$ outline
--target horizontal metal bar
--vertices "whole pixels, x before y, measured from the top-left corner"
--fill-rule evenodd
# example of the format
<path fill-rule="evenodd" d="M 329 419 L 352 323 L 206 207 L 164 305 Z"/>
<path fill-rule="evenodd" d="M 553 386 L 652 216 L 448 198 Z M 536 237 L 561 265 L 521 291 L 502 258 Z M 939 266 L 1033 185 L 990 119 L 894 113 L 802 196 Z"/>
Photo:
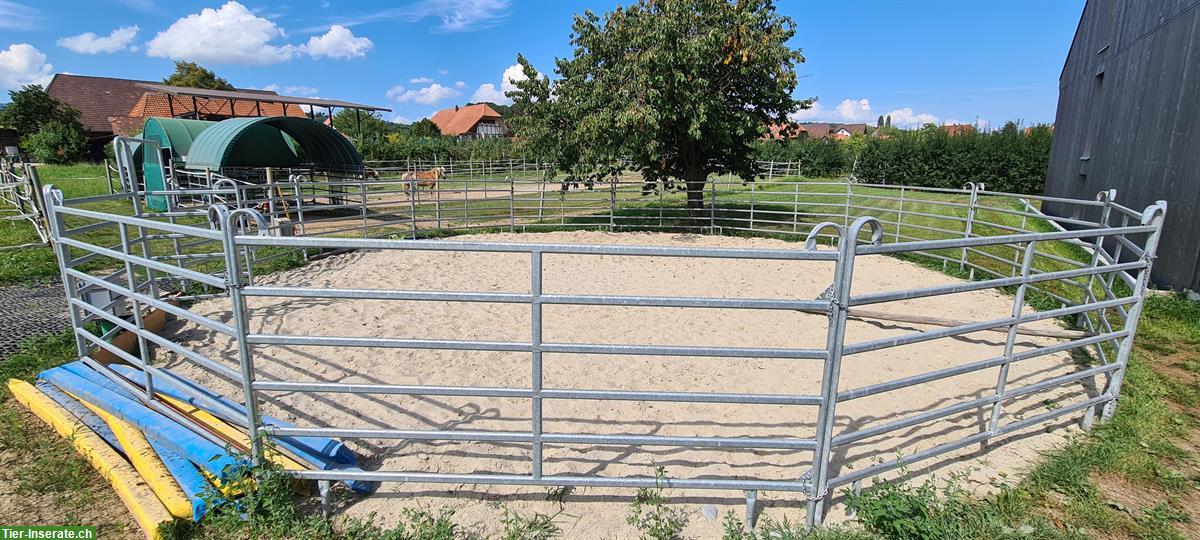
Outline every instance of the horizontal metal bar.
<path fill-rule="evenodd" d="M 80 249 L 121 261 L 127 261 L 136 265 L 153 269 L 215 287 L 220 288 L 225 288 L 225 282 L 211 275 L 198 272 L 177 266 L 163 263 L 154 260 L 101 247 L 68 238 L 58 238 L 59 242 L 64 245 Z"/>
<path fill-rule="evenodd" d="M 1154 231 L 1156 227 L 1147 225 L 1059 232 L 1033 233 L 968 238 L 962 239 L 928 240 L 924 241 L 862 246 L 858 250 L 859 255 L 891 254 L 909 251 L 968 247 L 1017 243 L 1036 241 L 1062 240 L 1074 238 L 1086 238 L 1100 236 L 1110 236 L 1147 233 Z"/>
<path fill-rule="evenodd" d="M 230 336 L 236 336 L 234 329 L 228 325 L 178 307 L 164 301 L 131 291 L 127 288 L 118 285 L 92 276 L 74 269 L 69 268 L 65 270 L 66 274 L 90 284 L 97 286 L 138 301 L 145 304 L 162 310 L 172 315 L 201 325 Z"/>
<path fill-rule="evenodd" d="M 80 300 L 72 297 L 70 304 L 80 308 L 127 331 L 133 332 L 147 340 L 189 360 L 205 369 L 212 371 L 232 382 L 240 382 L 240 372 L 219 364 L 208 358 L 196 352 L 181 346 L 168 339 L 148 330 L 139 328 L 132 323 Z"/>
<path fill-rule="evenodd" d="M 1019 276 L 980 281 L 964 282 L 924 288 L 864 294 L 850 298 L 849 306 L 857 306 L 904 300 L 1013 286 L 1025 283 L 1037 283 L 1067 278 L 1103 274 L 1127 270 L 1144 268 L 1146 263 L 1141 261 L 1114 265 L 1082 268 L 1037 274 L 1027 277 Z"/>
<path fill-rule="evenodd" d="M 246 341 L 252 344 L 357 347 L 444 350 L 463 350 L 513 352 L 532 352 L 532 344 L 525 342 L 442 340 L 360 337 L 249 334 Z M 542 343 L 539 350 L 552 353 L 679 356 L 768 358 L 823 359 L 826 355 L 825 349 L 796 349 L 633 345 L 602 344 Z"/>
<path fill-rule="evenodd" d="M 999 396 L 991 395 L 911 416 L 895 421 L 837 435 L 832 440 L 832 446 L 835 447 L 888 433 L 901 429 L 987 406 L 999 401 Z"/>
<path fill-rule="evenodd" d="M 468 430 L 408 430 L 386 429 L 322 428 L 289 428 L 269 426 L 263 429 L 273 436 L 298 436 L 387 439 L 468 441 L 477 442 L 533 442 L 539 440 L 544 443 L 559 444 L 593 444 L 647 446 L 671 446 L 723 448 L 788 449 L 810 450 L 815 448 L 815 440 L 751 437 L 650 436 L 630 435 L 574 434 L 543 433 L 540 437 L 524 432 Z"/>
<path fill-rule="evenodd" d="M 829 251 L 804 250 L 725 248 L 695 248 L 612 245 L 505 243 L 479 243 L 424 240 L 389 240 L 336 238 L 237 236 L 234 242 L 239 245 L 295 247 L 368 249 L 392 249 L 422 251 L 487 252 L 500 253 L 527 253 L 538 252 L 554 254 L 713 258 L 731 259 L 802 260 L 832 261 L 837 259 L 837 253 Z"/>
<path fill-rule="evenodd" d="M 1005 326 L 1016 325 L 1097 310 L 1135 302 L 1137 298 L 1124 298 L 1085 304 L 1075 305 L 1052 310 L 1047 310 L 967 324 L 935 330 L 922 331 L 851 344 L 843 347 L 843 355 L 849 355 L 961 335 Z"/>
<path fill-rule="evenodd" d="M 500 485 L 607 487 L 628 488 L 651 488 L 659 486 L 684 489 L 762 490 L 769 491 L 802 492 L 808 489 L 808 481 L 776 481 L 745 479 L 686 479 L 643 477 L 619 477 L 544 475 L 537 478 L 525 475 L 485 474 L 453 474 L 386 471 L 304 470 L 289 473 L 301 478 L 319 480 L 351 480 L 389 482 Z"/>
<path fill-rule="evenodd" d="M 1103 334 L 1015 353 L 1010 357 L 1003 355 L 960 365 L 853 389 L 841 391 L 837 395 L 838 402 L 848 401 L 946 378 L 999 366 L 1008 363 L 1014 363 L 1042 356 L 1053 354 L 1122 338 L 1130 334 L 1127 329 Z"/>
<path fill-rule="evenodd" d="M 691 403 L 721 403 L 771 405 L 820 405 L 820 396 L 723 393 L 641 391 L 570 389 L 542 389 L 540 396 L 549 399 L 640 401 L 686 402 Z M 400 385 L 380 384 L 357 384 L 275 381 L 260 381 L 253 382 L 254 390 L 289 392 L 317 392 L 363 394 L 383 394 L 518 398 L 528 398 L 533 396 L 532 390 L 520 388 Z"/>
<path fill-rule="evenodd" d="M 221 240 L 221 233 L 210 229 L 186 226 L 140 218 L 130 217 L 63 206 L 56 206 L 55 211 L 64 214 L 105 221 L 110 221 L 157 230 L 216 240 Z"/>

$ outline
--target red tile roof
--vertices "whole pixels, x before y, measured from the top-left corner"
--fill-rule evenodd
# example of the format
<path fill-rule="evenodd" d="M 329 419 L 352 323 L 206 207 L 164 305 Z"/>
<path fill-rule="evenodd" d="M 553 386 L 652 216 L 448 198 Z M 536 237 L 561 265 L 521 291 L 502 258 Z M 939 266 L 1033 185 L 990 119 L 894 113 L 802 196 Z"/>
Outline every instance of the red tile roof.
<path fill-rule="evenodd" d="M 192 99 L 177 95 L 169 106 L 166 94 L 150 92 L 139 84 L 158 84 L 152 81 L 87 76 L 68 74 L 56 74 L 47 87 L 47 93 L 81 112 L 80 121 L 85 130 L 93 134 L 123 133 L 129 135 L 131 129 L 136 133 L 145 117 L 154 116 L 166 117 L 183 115 L 192 112 Z M 233 106 L 237 111 L 231 111 L 230 99 L 196 99 L 202 115 L 239 116 L 259 116 L 255 101 L 234 101 Z M 306 116 L 298 105 L 268 104 L 261 103 L 261 116 Z M 278 94 L 272 91 L 238 89 L 242 92 L 264 95 L 264 99 Z"/>
<path fill-rule="evenodd" d="M 199 98 L 194 101 L 201 117 L 212 116 L 292 116 L 307 117 L 299 105 L 236 100 Z M 154 116 L 163 117 L 181 116 L 193 112 L 193 100 L 186 96 L 170 96 L 166 94 L 147 91 L 127 113 L 128 117 L 141 118 Z"/>
<path fill-rule="evenodd" d="M 130 110 L 145 91 L 136 85 L 146 81 L 65 74 L 56 74 L 46 88 L 49 94 L 59 100 L 81 111 L 80 121 L 86 131 L 106 133 L 111 131 L 109 117 L 123 117 L 128 115 Z"/>
<path fill-rule="evenodd" d="M 974 126 L 970 124 L 949 124 L 941 126 L 942 130 L 951 136 L 973 133 L 976 131 Z"/>
<path fill-rule="evenodd" d="M 461 107 L 457 107 L 440 110 L 430 118 L 438 127 L 444 136 L 456 136 L 471 132 L 480 121 L 487 118 L 501 119 L 501 115 L 488 105 L 483 103 Z"/>

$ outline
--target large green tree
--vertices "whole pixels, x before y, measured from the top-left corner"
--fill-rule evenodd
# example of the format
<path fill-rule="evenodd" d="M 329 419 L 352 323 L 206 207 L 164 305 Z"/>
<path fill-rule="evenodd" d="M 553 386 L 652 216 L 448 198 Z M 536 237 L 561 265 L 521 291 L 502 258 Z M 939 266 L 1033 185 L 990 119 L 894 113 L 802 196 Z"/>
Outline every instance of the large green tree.
<path fill-rule="evenodd" d="M 432 120 L 426 118 L 411 124 L 409 128 L 409 135 L 413 137 L 439 137 L 443 135 L 440 129 Z"/>
<path fill-rule="evenodd" d="M 15 129 L 20 136 L 31 135 L 47 124 L 56 123 L 78 126 L 79 111 L 50 96 L 40 85 L 27 85 L 19 90 L 9 91 L 10 103 L 0 111 L 0 125 Z"/>
<path fill-rule="evenodd" d="M 0 125 L 13 128 L 19 133 L 22 149 L 36 161 L 50 163 L 69 163 L 85 159 L 88 149 L 88 139 L 79 121 L 80 112 L 50 95 L 39 85 L 29 85 L 9 93 L 11 101 L 0 113 Z"/>
<path fill-rule="evenodd" d="M 761 137 L 767 124 L 787 122 L 787 114 L 812 103 L 792 97 L 797 84 L 796 65 L 805 61 L 800 51 L 786 44 L 795 33 L 795 22 L 776 12 L 773 0 L 640 0 L 627 8 L 619 7 L 601 17 L 589 11 L 575 18 L 571 39 L 574 57 L 556 60 L 556 81 L 540 75 L 523 56 L 517 57 L 528 80 L 516 81 L 517 90 L 509 93 L 520 113 L 509 121 L 521 145 L 529 152 L 545 155 L 569 175 L 604 175 L 616 169 L 620 158 L 629 158 L 648 180 L 681 179 L 688 190 L 688 208 L 703 208 L 703 190 L 709 173 L 728 171 L 750 180 L 755 173 L 750 144 Z"/>
<path fill-rule="evenodd" d="M 235 90 L 235 87 L 226 80 L 218 76 L 212 71 L 193 62 L 175 61 L 175 71 L 163 80 L 163 84 L 174 86 L 220 90 Z"/>

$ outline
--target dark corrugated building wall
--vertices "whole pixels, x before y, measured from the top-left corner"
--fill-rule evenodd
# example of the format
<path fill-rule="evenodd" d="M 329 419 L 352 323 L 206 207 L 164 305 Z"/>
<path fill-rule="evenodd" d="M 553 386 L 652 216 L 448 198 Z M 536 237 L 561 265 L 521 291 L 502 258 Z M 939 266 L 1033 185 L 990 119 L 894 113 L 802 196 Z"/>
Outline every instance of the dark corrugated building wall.
<path fill-rule="evenodd" d="M 1152 278 L 1159 287 L 1200 291 L 1200 0 L 1088 0 L 1062 71 L 1053 145 L 1045 193 L 1057 197 L 1092 198 L 1100 191 L 1115 187 L 1119 203 L 1139 210 L 1160 199 L 1168 201 L 1167 219 Z M 1049 203 L 1044 210 L 1055 215 L 1062 210 Z"/>

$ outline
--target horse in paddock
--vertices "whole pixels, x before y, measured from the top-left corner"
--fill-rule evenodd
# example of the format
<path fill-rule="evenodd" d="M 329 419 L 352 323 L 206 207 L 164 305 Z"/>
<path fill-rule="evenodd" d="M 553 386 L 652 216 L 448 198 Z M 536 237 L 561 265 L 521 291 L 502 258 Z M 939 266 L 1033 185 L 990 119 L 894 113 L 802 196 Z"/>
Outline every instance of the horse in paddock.
<path fill-rule="evenodd" d="M 408 191 L 412 187 L 419 189 L 425 187 L 431 189 L 436 189 L 439 181 L 447 177 L 444 167 L 435 167 L 425 171 L 403 173 L 401 178 L 405 183 L 405 190 Z"/>

